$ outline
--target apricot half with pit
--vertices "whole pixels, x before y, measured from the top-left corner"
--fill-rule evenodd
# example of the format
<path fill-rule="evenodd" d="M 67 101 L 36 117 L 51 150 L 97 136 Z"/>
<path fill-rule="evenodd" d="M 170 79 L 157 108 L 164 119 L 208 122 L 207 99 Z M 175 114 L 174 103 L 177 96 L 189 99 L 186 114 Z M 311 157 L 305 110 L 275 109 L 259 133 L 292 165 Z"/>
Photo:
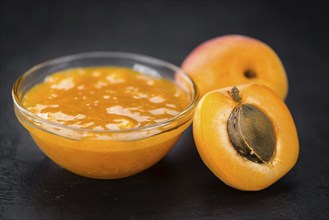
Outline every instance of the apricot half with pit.
<path fill-rule="evenodd" d="M 271 185 L 283 176 L 293 167 L 297 160 L 299 152 L 298 136 L 294 122 L 288 108 L 278 95 L 266 86 L 258 84 L 247 84 L 236 87 L 229 87 L 213 91 L 206 94 L 199 102 L 195 112 L 193 123 L 193 133 L 195 142 L 199 153 L 203 161 L 214 174 L 225 183 L 230 186 L 240 190 L 253 191 L 261 190 Z"/>
<path fill-rule="evenodd" d="M 288 91 L 288 82 L 285 70 L 279 57 L 268 45 L 256 39 L 250 37 L 239 35 L 226 35 L 209 40 L 203 43 L 194 49 L 183 62 L 182 69 L 193 78 L 199 88 L 201 97 L 209 91 L 235 85 L 251 83 L 256 83 L 265 85 L 273 90 L 284 100 L 287 95 Z"/>

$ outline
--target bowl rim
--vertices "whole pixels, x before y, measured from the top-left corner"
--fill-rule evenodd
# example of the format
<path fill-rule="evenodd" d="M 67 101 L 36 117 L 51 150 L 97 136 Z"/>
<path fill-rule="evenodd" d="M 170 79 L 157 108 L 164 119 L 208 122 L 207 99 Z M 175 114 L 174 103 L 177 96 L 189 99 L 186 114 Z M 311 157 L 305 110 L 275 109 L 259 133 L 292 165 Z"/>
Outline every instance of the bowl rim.
<path fill-rule="evenodd" d="M 168 125 L 183 118 L 195 109 L 199 96 L 199 91 L 195 83 L 191 77 L 187 74 L 179 67 L 175 65 L 160 59 L 140 54 L 117 51 L 96 51 L 92 52 L 87 52 L 68 55 L 46 61 L 36 65 L 31 68 L 21 75 L 15 82 L 12 88 L 12 96 L 15 108 L 16 106 L 20 112 L 38 121 L 54 126 L 64 129 L 67 129 L 75 131 L 91 133 L 107 133 L 111 134 L 118 133 L 126 133 L 140 131 L 146 131 L 154 129 Z M 34 73 L 38 70 L 48 65 L 52 65 L 87 58 L 96 58 L 98 57 L 106 57 L 128 59 L 150 63 L 159 65 L 164 66 L 170 69 L 184 77 L 192 86 L 193 93 L 190 101 L 184 110 L 175 116 L 164 121 L 146 126 L 138 127 L 129 129 L 111 130 L 90 129 L 82 128 L 78 128 L 61 124 L 57 122 L 49 121 L 38 116 L 34 114 L 25 108 L 22 104 L 21 100 L 18 96 L 18 88 L 25 78 Z M 36 125 L 34 122 L 33 124 L 36 128 L 41 129 L 48 131 L 48 130 Z M 184 125 L 184 122 L 180 123 Z"/>

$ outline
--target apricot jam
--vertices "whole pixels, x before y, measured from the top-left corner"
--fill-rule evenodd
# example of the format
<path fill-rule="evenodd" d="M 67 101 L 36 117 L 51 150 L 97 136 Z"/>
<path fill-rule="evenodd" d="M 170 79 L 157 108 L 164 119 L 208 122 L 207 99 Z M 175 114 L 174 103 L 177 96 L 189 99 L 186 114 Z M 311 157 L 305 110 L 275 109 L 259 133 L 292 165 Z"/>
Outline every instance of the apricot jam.
<path fill-rule="evenodd" d="M 97 67 L 93 68 L 87 68 L 71 69 L 56 73 L 47 77 L 43 83 L 37 85 L 25 94 L 23 101 L 23 106 L 31 112 L 44 119 L 67 126 L 99 130 L 113 130 L 128 129 L 142 127 L 158 123 L 167 120 L 180 113 L 188 105 L 188 98 L 184 91 L 168 80 L 157 78 L 137 72 L 131 69 L 115 67 Z"/>
<path fill-rule="evenodd" d="M 23 107 L 37 118 L 16 109 L 16 113 L 23 126 L 27 129 L 38 146 L 49 158 L 62 167 L 74 173 L 87 177 L 103 179 L 110 179 L 126 177 L 140 172 L 148 168 L 163 158 L 178 140 L 182 133 L 191 124 L 196 97 L 192 100 L 186 88 L 182 89 L 173 82 L 166 79 L 137 72 L 131 69 L 120 67 L 90 67 L 70 69 L 54 73 L 44 79 L 42 83 L 36 85 L 26 92 L 21 101 Z"/>

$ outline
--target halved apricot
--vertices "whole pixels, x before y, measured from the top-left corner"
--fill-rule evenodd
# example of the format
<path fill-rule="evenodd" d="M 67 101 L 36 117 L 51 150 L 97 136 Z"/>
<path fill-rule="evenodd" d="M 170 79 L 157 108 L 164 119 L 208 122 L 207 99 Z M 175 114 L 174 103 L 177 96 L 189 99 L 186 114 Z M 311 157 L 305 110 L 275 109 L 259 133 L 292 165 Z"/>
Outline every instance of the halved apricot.
<path fill-rule="evenodd" d="M 240 190 L 255 191 L 263 189 L 271 185 L 283 176 L 293 167 L 297 160 L 299 152 L 299 146 L 296 128 L 292 117 L 287 107 L 278 95 L 266 86 L 257 84 L 247 84 L 236 87 L 229 87 L 213 91 L 208 93 L 200 100 L 195 113 L 193 123 L 193 134 L 198 151 L 203 161 L 214 174 L 225 183 L 230 186 Z"/>
<path fill-rule="evenodd" d="M 227 35 L 208 40 L 197 47 L 187 56 L 182 65 L 182 69 L 193 78 L 199 88 L 201 97 L 209 91 L 235 85 L 250 83 L 256 83 L 265 85 L 273 90 L 283 99 L 287 96 L 288 90 L 288 80 L 283 66 L 280 59 L 274 51 L 266 44 L 256 39 L 250 37 L 239 35 Z"/>

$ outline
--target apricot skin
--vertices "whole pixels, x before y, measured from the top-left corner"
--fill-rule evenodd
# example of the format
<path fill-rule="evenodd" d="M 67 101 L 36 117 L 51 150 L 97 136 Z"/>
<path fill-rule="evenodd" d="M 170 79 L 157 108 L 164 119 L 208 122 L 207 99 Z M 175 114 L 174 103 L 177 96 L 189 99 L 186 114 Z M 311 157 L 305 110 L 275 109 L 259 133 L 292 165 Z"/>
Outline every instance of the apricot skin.
<path fill-rule="evenodd" d="M 275 91 L 282 99 L 286 98 L 288 91 L 288 82 L 285 70 L 278 56 L 269 46 L 262 42 L 253 38 L 240 35 L 226 35 L 209 40 L 203 43 L 193 50 L 184 61 L 181 67 L 188 74 L 193 78 L 199 88 L 201 97 L 209 91 L 235 85 L 245 84 L 255 82 L 253 83 L 263 84 Z"/>
<path fill-rule="evenodd" d="M 242 157 L 234 148 L 229 138 L 227 130 L 227 121 L 232 111 L 237 103 L 233 101 L 228 92 L 232 88 L 230 87 L 213 91 L 205 95 L 200 101 L 196 109 L 193 122 L 193 134 L 197 149 L 202 159 L 209 169 L 220 179 L 225 183 L 230 186 L 237 189 L 247 191 L 258 191 L 266 188 L 275 182 L 287 173 L 295 164 L 297 160 L 299 152 L 299 146 L 296 128 L 292 117 L 287 107 L 277 94 L 265 86 L 257 84 L 238 85 L 243 103 L 248 103 L 254 105 L 265 113 L 272 122 L 275 131 L 276 141 L 274 156 L 268 164 L 259 164 L 248 160 Z"/>

